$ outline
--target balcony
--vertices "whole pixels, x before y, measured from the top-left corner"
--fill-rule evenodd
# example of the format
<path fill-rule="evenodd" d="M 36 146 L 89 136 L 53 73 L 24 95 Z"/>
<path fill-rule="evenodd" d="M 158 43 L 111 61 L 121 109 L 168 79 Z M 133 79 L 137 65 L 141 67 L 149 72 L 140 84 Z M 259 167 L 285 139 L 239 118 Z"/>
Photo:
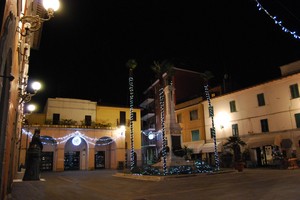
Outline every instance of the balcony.
<path fill-rule="evenodd" d="M 145 108 L 149 107 L 149 103 L 150 105 L 154 100 L 154 98 L 148 98 L 140 104 L 140 107 Z"/>
<path fill-rule="evenodd" d="M 146 121 L 152 117 L 155 116 L 155 113 L 148 113 L 144 115 L 143 115 L 141 119 L 143 120 L 141 121 Z"/>

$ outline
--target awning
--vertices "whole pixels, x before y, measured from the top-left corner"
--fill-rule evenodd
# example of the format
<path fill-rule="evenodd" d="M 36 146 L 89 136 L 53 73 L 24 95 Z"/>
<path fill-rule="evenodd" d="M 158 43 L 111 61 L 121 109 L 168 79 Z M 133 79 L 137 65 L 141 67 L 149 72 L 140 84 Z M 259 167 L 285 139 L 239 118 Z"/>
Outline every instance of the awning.
<path fill-rule="evenodd" d="M 191 143 L 185 143 L 184 146 L 188 146 L 186 147 L 193 150 L 193 154 L 199 154 L 201 150 L 201 148 L 203 145 L 203 143 L 198 142 L 195 142 Z"/>
<path fill-rule="evenodd" d="M 255 148 L 265 146 L 271 145 L 271 146 L 275 145 L 275 138 L 271 137 L 267 137 L 269 138 L 251 138 L 245 143 L 247 144 L 249 148 Z"/>
<path fill-rule="evenodd" d="M 203 152 L 201 153 L 208 153 L 215 152 L 215 147 L 214 143 L 205 143 L 202 147 L 201 151 Z M 216 142 L 217 151 L 220 152 L 222 151 L 222 143 L 220 142 Z"/>

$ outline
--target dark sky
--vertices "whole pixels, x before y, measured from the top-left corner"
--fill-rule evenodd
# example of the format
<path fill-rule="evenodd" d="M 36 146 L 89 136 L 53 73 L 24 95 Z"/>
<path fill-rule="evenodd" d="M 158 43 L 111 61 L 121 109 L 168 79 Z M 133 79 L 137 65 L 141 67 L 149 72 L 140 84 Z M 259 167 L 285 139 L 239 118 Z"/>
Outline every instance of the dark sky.
<path fill-rule="evenodd" d="M 130 59 L 136 59 L 138 65 L 134 72 L 134 82 L 135 98 L 142 100 L 142 92 L 153 83 L 154 77 L 151 67 L 154 61 L 171 60 L 177 63 L 177 67 L 202 72 L 207 70 L 212 72 L 217 80 L 221 80 L 225 73 L 242 87 L 262 82 L 280 76 L 279 66 L 300 60 L 300 40 L 285 32 L 263 10 L 259 11 L 255 0 L 239 0 L 223 1 L 219 0 L 201 1 L 185 1 L 153 0 L 149 1 L 133 0 L 111 0 L 107 1 L 93 0 L 60 0 L 61 6 L 53 19 L 44 23 L 43 31 L 39 50 L 31 50 L 29 73 L 29 80 L 40 80 L 44 85 L 43 89 L 33 98 L 32 102 L 38 102 L 42 108 L 47 98 L 59 97 L 84 99 L 116 105 L 129 105 L 128 78 L 128 70 L 125 63 Z M 277 17 L 285 27 L 300 34 L 300 2 L 296 0 L 277 0 L 271 1 L 259 1 L 270 14 Z"/>

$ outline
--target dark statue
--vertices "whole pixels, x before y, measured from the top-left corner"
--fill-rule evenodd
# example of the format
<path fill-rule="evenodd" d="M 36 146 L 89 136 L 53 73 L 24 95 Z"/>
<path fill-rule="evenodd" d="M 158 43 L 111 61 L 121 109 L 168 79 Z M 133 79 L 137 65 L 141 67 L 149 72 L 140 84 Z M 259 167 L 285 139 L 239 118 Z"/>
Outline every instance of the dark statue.
<path fill-rule="evenodd" d="M 23 179 L 23 181 L 36 180 L 40 180 L 40 169 L 41 155 L 43 147 L 42 143 L 40 139 L 40 131 L 39 129 L 35 129 L 34 136 L 33 134 L 32 140 L 29 145 L 29 147 L 26 153 L 25 172 Z"/>

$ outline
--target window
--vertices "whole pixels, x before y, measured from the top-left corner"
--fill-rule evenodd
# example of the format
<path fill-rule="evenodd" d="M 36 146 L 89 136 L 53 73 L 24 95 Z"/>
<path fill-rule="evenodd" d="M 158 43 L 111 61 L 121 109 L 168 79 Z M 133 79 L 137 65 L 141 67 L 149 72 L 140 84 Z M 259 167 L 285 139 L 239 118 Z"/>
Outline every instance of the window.
<path fill-rule="evenodd" d="M 294 85 L 290 85 L 290 89 L 291 97 L 292 99 L 297 98 L 299 97 L 299 93 L 298 84 L 292 84 Z"/>
<path fill-rule="evenodd" d="M 265 104 L 264 94 L 262 92 L 261 94 L 257 94 L 258 106 L 264 106 Z"/>
<path fill-rule="evenodd" d="M 296 127 L 299 128 L 300 128 L 300 113 L 299 113 L 295 114 Z"/>
<path fill-rule="evenodd" d="M 181 114 L 177 114 L 177 123 L 182 123 L 182 114 L 180 113 Z"/>
<path fill-rule="evenodd" d="M 198 118 L 198 110 L 194 110 L 190 111 L 190 120 L 192 121 L 193 120 L 197 120 Z"/>
<path fill-rule="evenodd" d="M 193 130 L 191 131 L 192 137 L 192 141 L 199 141 L 200 139 L 200 134 L 199 130 Z"/>
<path fill-rule="evenodd" d="M 90 115 L 86 115 L 85 118 L 85 126 L 91 126 L 92 122 L 91 117 Z"/>
<path fill-rule="evenodd" d="M 268 121 L 267 119 L 262 119 L 261 122 L 261 126 L 262 132 L 269 132 Z"/>
<path fill-rule="evenodd" d="M 214 111 L 213 106 L 211 106 L 207 109 L 209 109 L 209 117 L 213 117 L 214 115 Z"/>
<path fill-rule="evenodd" d="M 231 101 L 229 102 L 230 104 L 230 112 L 236 112 L 237 111 L 236 108 L 235 101 Z"/>
<path fill-rule="evenodd" d="M 126 112 L 124 111 L 120 111 L 120 125 L 126 125 Z"/>
<path fill-rule="evenodd" d="M 235 136 L 239 136 L 238 125 L 239 124 L 232 124 L 232 135 Z"/>
<path fill-rule="evenodd" d="M 53 116 L 53 125 L 59 125 L 60 119 L 60 114 L 54 113 Z"/>

